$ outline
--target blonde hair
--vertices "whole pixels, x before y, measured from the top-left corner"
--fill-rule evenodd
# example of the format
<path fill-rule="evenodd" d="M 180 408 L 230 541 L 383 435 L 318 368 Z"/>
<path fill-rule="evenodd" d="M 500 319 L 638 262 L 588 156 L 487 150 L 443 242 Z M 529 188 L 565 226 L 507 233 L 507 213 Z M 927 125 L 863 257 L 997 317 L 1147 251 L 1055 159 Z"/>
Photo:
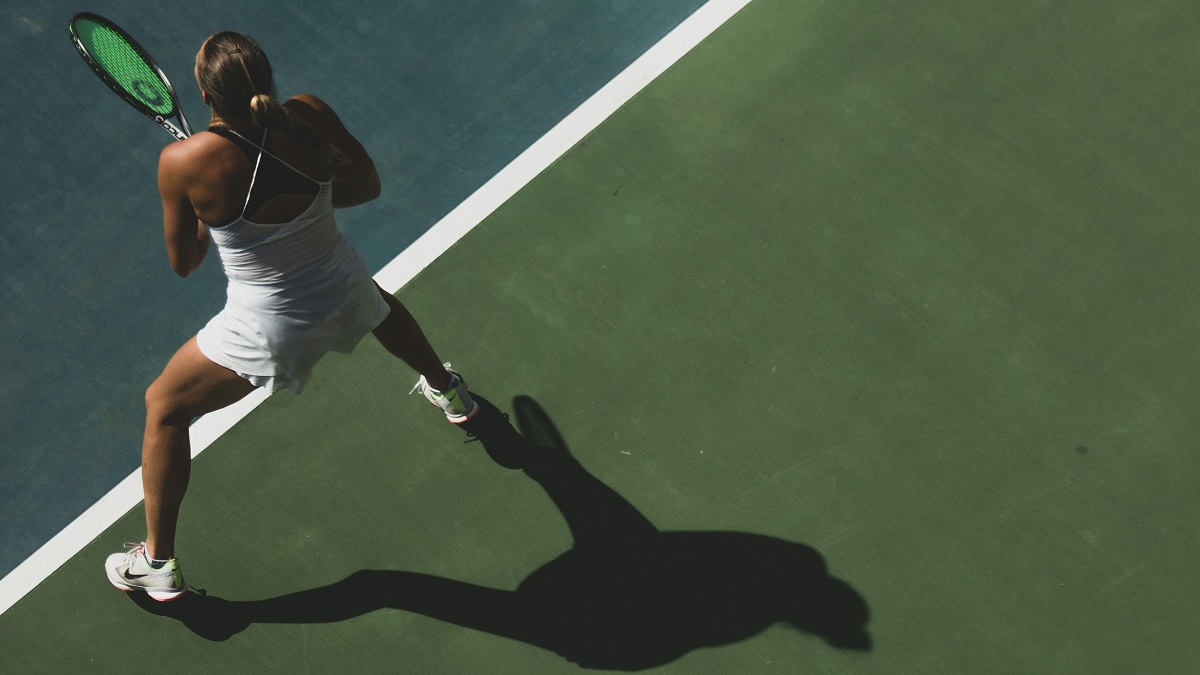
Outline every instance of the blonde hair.
<path fill-rule="evenodd" d="M 350 160 L 335 146 L 320 139 L 312 127 L 296 113 L 278 102 L 275 95 L 271 65 L 265 53 L 254 40 L 247 36 L 231 31 L 221 31 L 211 36 L 203 45 L 197 59 L 197 78 L 201 87 L 208 95 L 214 112 L 221 118 L 248 118 L 254 126 L 280 134 L 289 140 L 312 150 L 319 160 L 331 167 L 349 164 Z"/>

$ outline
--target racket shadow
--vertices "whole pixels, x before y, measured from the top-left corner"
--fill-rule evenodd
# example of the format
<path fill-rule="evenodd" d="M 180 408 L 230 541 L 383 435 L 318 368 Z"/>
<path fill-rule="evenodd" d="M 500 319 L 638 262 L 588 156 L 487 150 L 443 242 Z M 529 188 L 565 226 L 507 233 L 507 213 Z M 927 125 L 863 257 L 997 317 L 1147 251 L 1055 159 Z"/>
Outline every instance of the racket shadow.
<path fill-rule="evenodd" d="M 542 487 L 566 519 L 575 542 L 572 549 L 534 571 L 514 590 L 489 588 L 432 575 L 392 570 L 363 570 L 330 585 L 263 600 L 232 601 L 196 592 L 172 603 L 157 603 L 140 594 L 130 596 L 147 611 L 177 619 L 199 636 L 214 641 L 226 640 L 256 623 L 305 624 L 343 621 L 385 608 L 400 609 L 541 647 L 587 668 L 637 670 L 666 664 L 693 650 L 739 642 L 781 622 L 837 647 L 861 651 L 870 650 L 867 603 L 850 585 L 828 574 L 822 556 L 810 546 L 752 533 L 709 531 L 660 531 L 620 495 L 590 474 L 571 454 L 549 417 L 531 398 L 521 396 L 513 401 L 520 433 L 499 429 L 499 420 L 486 418 L 471 432 L 511 468 L 518 465 Z M 480 416 L 501 414 L 490 403 Z"/>

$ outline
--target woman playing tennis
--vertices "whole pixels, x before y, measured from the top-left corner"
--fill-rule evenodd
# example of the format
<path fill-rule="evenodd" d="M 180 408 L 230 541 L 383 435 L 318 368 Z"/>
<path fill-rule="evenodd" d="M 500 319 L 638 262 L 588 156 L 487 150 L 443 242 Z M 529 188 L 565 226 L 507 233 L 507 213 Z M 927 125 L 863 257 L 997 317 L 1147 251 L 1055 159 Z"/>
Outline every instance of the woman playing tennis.
<path fill-rule="evenodd" d="M 368 332 L 421 376 L 417 387 L 455 423 L 467 421 L 479 410 L 460 378 L 441 361 L 404 305 L 374 284 L 362 258 L 337 231 L 333 209 L 365 203 L 380 195 L 380 180 L 371 158 L 330 107 L 312 95 L 298 95 L 281 104 L 274 96 L 272 69 L 266 55 L 251 38 L 232 32 L 219 32 L 205 40 L 196 57 L 195 76 L 212 115 L 209 131 L 167 146 L 160 156 L 158 180 L 163 206 L 166 244 L 171 266 L 183 278 L 195 271 L 214 242 L 228 281 L 226 307 L 176 353 L 146 392 L 147 411 L 142 461 L 147 531 L 144 543 L 108 557 L 105 566 L 110 581 L 123 591 L 143 590 L 159 601 L 176 599 L 188 590 L 175 555 L 175 530 L 190 471 L 189 423 L 196 417 L 234 403 L 258 387 L 301 393 L 315 363 L 328 351 L 350 352 Z"/>

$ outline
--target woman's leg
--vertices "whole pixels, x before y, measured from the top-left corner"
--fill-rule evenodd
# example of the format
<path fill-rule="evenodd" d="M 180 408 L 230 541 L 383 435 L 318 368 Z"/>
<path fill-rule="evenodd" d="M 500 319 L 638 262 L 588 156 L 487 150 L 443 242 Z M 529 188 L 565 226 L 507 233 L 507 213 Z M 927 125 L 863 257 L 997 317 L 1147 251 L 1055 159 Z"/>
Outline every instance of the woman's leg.
<path fill-rule="evenodd" d="M 142 463 L 147 529 L 146 541 L 147 553 L 151 558 L 166 559 L 174 557 L 175 532 L 179 511 L 190 477 L 190 450 L 189 425 L 194 418 L 234 403 L 253 391 L 254 385 L 232 371 L 210 361 L 199 349 L 194 336 L 179 349 L 146 392 L 146 423 L 143 446 Z"/>
<path fill-rule="evenodd" d="M 423 377 L 415 390 L 420 390 L 430 402 L 442 410 L 450 422 L 460 424 L 471 420 L 481 409 L 468 392 L 464 382 L 449 372 L 430 344 L 416 321 L 400 301 L 377 286 L 379 292 L 391 308 L 389 315 L 374 331 L 374 335 L 389 352 L 402 360 Z"/>
<path fill-rule="evenodd" d="M 396 297 L 379 288 L 380 293 L 391 308 L 390 314 L 373 332 L 376 338 L 390 353 L 399 358 L 420 375 L 424 377 L 427 383 L 436 390 L 444 390 L 451 385 L 451 377 L 413 316 Z"/>

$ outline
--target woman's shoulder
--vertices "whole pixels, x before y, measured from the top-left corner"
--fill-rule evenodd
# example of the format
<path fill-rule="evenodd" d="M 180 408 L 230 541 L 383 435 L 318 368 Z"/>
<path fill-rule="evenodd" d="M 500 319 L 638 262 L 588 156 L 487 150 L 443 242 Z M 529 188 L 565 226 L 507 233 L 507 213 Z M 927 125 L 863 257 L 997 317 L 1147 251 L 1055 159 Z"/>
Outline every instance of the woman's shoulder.
<path fill-rule="evenodd" d="M 329 104 L 313 94 L 298 94 L 289 98 L 283 105 L 298 115 L 318 132 L 341 126 L 340 120 Z"/>
<path fill-rule="evenodd" d="M 315 95 L 307 93 L 292 95 L 284 104 L 297 109 L 308 109 L 314 112 L 333 112 L 327 103 Z"/>
<path fill-rule="evenodd" d="M 163 148 L 159 161 L 161 167 L 179 167 L 191 165 L 211 159 L 215 155 L 228 150 L 229 143 L 217 134 L 206 132 L 198 132 L 182 141 L 171 143 Z"/>

